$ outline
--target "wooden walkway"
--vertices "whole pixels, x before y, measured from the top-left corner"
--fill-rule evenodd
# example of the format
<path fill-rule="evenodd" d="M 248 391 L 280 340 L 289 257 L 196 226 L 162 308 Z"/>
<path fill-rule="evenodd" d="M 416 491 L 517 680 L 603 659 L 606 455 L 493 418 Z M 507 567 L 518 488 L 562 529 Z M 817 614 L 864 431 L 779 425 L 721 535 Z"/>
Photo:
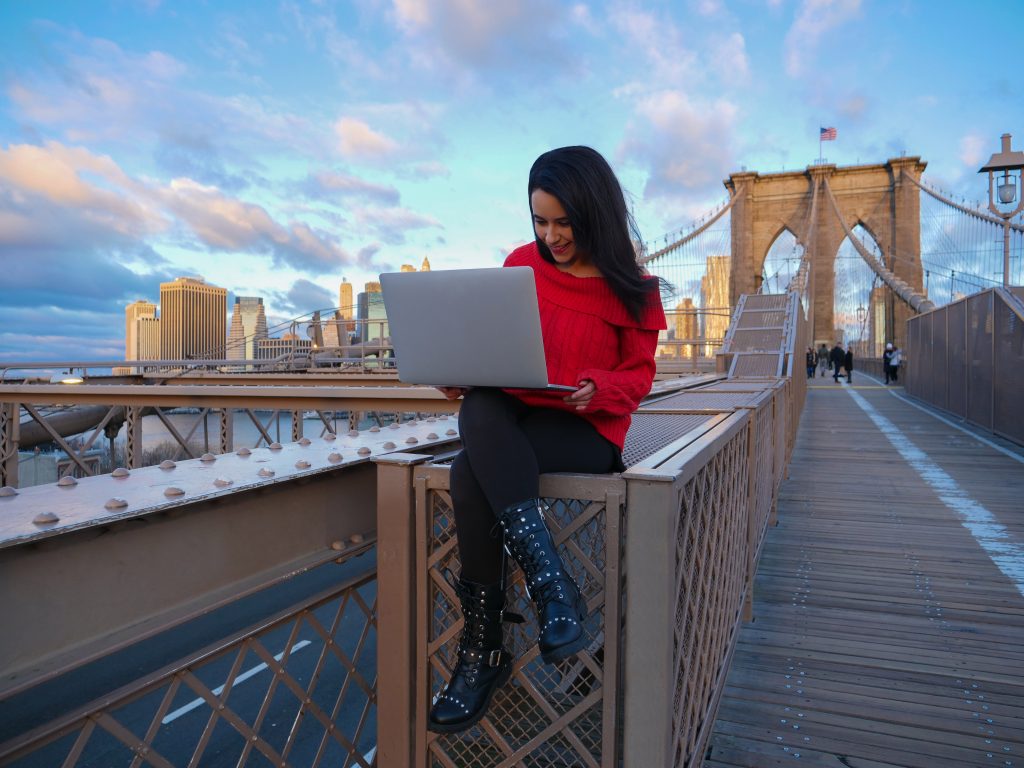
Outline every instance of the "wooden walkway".
<path fill-rule="evenodd" d="M 818 377 L 810 389 L 788 480 L 782 484 L 777 527 L 769 532 L 757 574 L 753 622 L 743 626 L 704 763 L 705 768 L 802 765 L 856 768 L 1024 766 L 1024 464 L 893 396 L 890 391 L 855 373 L 855 388 Z M 989 439 L 1024 457 L 1024 450 L 996 438 Z"/>

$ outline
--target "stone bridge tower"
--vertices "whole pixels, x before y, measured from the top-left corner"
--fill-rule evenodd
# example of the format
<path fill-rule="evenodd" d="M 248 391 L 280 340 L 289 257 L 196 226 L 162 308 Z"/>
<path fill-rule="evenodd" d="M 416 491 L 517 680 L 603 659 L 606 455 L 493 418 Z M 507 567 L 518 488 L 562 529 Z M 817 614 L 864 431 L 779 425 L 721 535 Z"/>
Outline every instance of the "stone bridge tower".
<path fill-rule="evenodd" d="M 740 294 L 756 292 L 760 284 L 766 256 L 776 238 L 787 229 L 804 245 L 810 228 L 811 194 L 815 177 L 819 177 L 819 185 L 812 258 L 813 334 L 815 347 L 822 342 L 830 344 L 836 339 L 834 318 L 835 260 L 845 235 L 824 190 L 826 178 L 849 227 L 859 224 L 871 234 L 882 251 L 885 265 L 919 292 L 922 288 L 923 275 L 920 259 L 920 190 L 902 174 L 919 179 L 926 166 L 917 156 L 890 159 L 885 164 L 842 167 L 826 164 L 809 166 L 806 170 L 771 174 L 744 172 L 732 174 L 724 183 L 736 197 L 731 214 L 732 267 L 730 277 L 730 301 L 734 306 Z M 900 303 L 886 311 L 888 322 L 900 327 L 912 311 Z M 887 337 L 892 338 L 893 326 L 886 329 Z"/>

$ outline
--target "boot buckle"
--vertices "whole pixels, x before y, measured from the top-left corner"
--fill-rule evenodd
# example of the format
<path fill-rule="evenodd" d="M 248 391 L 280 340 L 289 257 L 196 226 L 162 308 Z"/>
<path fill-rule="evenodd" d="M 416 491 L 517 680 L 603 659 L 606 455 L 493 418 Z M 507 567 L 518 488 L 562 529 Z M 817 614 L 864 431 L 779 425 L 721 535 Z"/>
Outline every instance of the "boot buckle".
<path fill-rule="evenodd" d="M 488 666 L 492 668 L 499 666 L 501 659 L 502 652 L 501 649 L 494 649 L 490 651 L 488 659 Z"/>

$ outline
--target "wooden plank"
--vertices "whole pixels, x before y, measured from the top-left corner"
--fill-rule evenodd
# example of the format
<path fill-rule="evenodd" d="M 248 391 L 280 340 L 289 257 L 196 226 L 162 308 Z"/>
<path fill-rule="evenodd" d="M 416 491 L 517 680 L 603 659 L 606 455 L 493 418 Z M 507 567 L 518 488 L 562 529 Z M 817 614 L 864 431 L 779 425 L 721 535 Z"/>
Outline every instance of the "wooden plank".
<path fill-rule="evenodd" d="M 754 586 L 754 620 L 741 629 L 704 767 L 793 765 L 798 752 L 800 765 L 852 768 L 998 766 L 1018 764 L 1024 744 L 1024 596 L 945 503 L 896 450 L 841 385 L 811 384 L 789 473 L 779 492 L 778 527 L 768 531 Z M 1024 542 L 1024 466 L 1009 457 L 891 396 L 885 388 L 857 388 L 857 392 L 958 484 L 962 492 L 987 508 L 1015 547 Z"/>

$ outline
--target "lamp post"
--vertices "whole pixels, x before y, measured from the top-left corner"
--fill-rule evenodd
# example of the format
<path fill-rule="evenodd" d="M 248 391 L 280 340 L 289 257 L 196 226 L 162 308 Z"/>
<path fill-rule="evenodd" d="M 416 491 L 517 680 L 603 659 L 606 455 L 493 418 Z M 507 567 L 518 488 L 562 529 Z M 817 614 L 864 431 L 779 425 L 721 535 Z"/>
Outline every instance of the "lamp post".
<path fill-rule="evenodd" d="M 861 305 L 856 308 L 856 313 L 858 320 L 858 327 L 859 343 L 858 354 L 861 356 L 866 356 L 867 343 L 864 338 L 865 334 L 865 321 L 867 312 L 864 306 Z"/>
<path fill-rule="evenodd" d="M 1024 196 L 1018 192 L 1021 185 L 1021 171 L 1024 167 L 1024 152 L 1011 150 L 1011 134 L 1006 133 L 1001 136 L 1001 151 L 992 155 L 988 163 L 980 169 L 979 173 L 988 172 L 989 182 L 989 210 L 1003 219 L 1003 286 L 1008 287 L 1010 280 L 1010 220 L 1024 209 Z M 1012 211 L 1006 212 L 997 207 L 994 198 L 994 191 L 1001 205 L 1010 205 L 1020 196 L 1020 201 Z M 996 186 L 996 175 L 1000 172 L 1002 176 Z"/>

